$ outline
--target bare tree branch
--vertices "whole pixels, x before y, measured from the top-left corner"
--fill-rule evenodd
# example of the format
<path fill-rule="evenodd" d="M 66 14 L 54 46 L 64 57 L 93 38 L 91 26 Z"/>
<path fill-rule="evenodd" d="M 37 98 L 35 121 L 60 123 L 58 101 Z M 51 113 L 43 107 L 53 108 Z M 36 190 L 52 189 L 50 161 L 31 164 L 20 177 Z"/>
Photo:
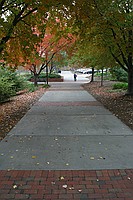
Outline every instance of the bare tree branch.
<path fill-rule="evenodd" d="M 116 34 L 113 28 L 111 28 L 112 33 L 117 46 L 121 54 L 123 60 L 127 67 L 128 65 L 128 63 L 124 54 L 121 48 L 121 47 L 117 41 L 117 39 Z"/>

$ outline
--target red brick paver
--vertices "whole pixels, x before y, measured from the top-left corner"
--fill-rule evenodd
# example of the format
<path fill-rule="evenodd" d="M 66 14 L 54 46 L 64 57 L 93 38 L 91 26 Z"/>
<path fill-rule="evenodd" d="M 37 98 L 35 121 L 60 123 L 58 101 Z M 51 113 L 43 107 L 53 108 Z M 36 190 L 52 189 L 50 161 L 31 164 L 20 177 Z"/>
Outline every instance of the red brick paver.
<path fill-rule="evenodd" d="M 100 102 L 96 101 L 92 101 L 88 102 L 38 102 L 34 105 L 39 106 L 101 106 L 102 104 Z"/>
<path fill-rule="evenodd" d="M 68 200 L 66 199 L 73 200 L 104 200 L 102 199 L 111 200 L 109 199 L 116 200 L 133 200 L 133 170 L 105 170 L 79 171 L 71 170 L 63 171 L 65 170 L 60 171 L 56 170 L 52 171 L 34 170 L 35 171 L 29 170 L 15 170 L 7 171 L 2 170 L 0 173 L 0 200 L 24 200 L 28 199 L 35 200 Z"/>

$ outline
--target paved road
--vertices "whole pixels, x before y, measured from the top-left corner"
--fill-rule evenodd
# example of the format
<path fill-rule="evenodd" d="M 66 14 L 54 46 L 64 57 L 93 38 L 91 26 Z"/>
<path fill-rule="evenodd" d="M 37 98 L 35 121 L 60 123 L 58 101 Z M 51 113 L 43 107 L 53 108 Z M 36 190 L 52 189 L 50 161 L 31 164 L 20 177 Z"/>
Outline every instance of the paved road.
<path fill-rule="evenodd" d="M 108 111 L 87 92 L 81 87 L 81 81 L 74 82 L 51 83 L 51 87 L 29 111 L 20 121 L 17 125 L 0 144 L 0 169 L 3 170 L 13 169 L 30 170 L 89 170 L 114 169 L 118 169 L 133 168 L 133 150 L 132 146 L 133 136 L 133 132 L 125 125 Z"/>

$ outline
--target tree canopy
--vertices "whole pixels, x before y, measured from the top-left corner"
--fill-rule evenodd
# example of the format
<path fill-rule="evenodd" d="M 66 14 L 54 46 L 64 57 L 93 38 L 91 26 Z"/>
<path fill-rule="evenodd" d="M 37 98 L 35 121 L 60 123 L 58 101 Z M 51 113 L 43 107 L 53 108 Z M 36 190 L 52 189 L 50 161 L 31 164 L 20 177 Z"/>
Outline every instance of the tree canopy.
<path fill-rule="evenodd" d="M 4 58 L 8 56 L 9 55 L 7 51 L 6 50 L 7 46 L 12 46 L 13 42 L 17 47 L 18 42 L 21 49 L 30 48 L 32 49 L 34 44 L 40 40 L 44 36 L 46 25 L 45 27 L 47 20 L 48 12 L 52 5 L 58 4 L 58 1 L 46 0 L 39 0 L 41 1 L 35 0 L 1 0 L 0 5 L 0 55 L 2 54 Z M 36 31 L 36 29 L 39 33 L 38 35 Z"/>
<path fill-rule="evenodd" d="M 86 0 L 76 0 L 72 1 L 68 0 L 39 0 L 41 1 L 35 0 L 1 0 L 0 5 L 1 24 L 0 35 L 0 53 L 2 58 L 11 60 L 15 51 L 15 47 L 18 51 L 16 53 L 14 59 L 16 62 L 19 50 L 24 55 L 30 55 L 32 50 L 37 46 L 44 36 L 47 25 L 51 30 L 52 34 L 58 29 L 56 33 L 56 39 L 59 40 L 62 36 L 65 37 L 69 34 L 75 34 L 77 47 L 73 50 L 81 52 L 81 48 L 83 57 L 87 60 L 96 61 L 96 63 L 108 63 L 108 60 L 111 59 L 110 54 L 114 60 L 114 64 L 119 64 L 128 74 L 128 93 L 133 94 L 133 66 L 132 62 L 133 42 L 133 29 L 132 31 L 133 23 L 132 0 Z"/>
<path fill-rule="evenodd" d="M 85 53 L 89 50 L 91 52 L 89 49 L 93 48 L 94 58 L 96 54 L 98 54 L 96 58 L 99 63 L 99 59 L 105 63 L 104 60 L 110 57 L 111 54 L 116 64 L 123 68 L 128 74 L 128 86 L 129 84 L 128 92 L 133 94 L 133 66 L 132 62 L 133 42 L 133 29 L 132 31 L 133 23 L 132 0 L 105 0 L 107 1 L 101 0 L 93 0 L 87 1 L 88 0 L 79 1 L 81 0 L 76 0 L 67 7 L 63 7 L 62 15 L 66 17 L 66 24 L 72 32 L 72 33 L 76 34 L 80 42 L 80 48 L 83 48 Z M 101 49 L 103 53 L 102 58 L 97 52 Z M 86 44 L 83 47 L 82 44 Z M 106 56 L 108 52 L 109 56 Z M 85 50 L 86 46 L 86 52 Z"/>

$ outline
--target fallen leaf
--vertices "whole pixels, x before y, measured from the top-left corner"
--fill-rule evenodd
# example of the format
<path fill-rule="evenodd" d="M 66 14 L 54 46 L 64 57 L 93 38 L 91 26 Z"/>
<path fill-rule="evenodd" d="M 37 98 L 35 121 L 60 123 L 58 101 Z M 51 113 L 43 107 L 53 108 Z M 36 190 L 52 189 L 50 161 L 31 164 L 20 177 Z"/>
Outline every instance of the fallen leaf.
<path fill-rule="evenodd" d="M 99 142 L 99 146 L 100 145 L 103 143 Z"/>
<path fill-rule="evenodd" d="M 90 160 L 94 160 L 95 158 L 94 157 L 90 157 Z"/>
<path fill-rule="evenodd" d="M 36 156 L 32 156 L 32 159 L 36 159 Z"/>
<path fill-rule="evenodd" d="M 16 189 L 17 187 L 17 185 L 13 185 L 13 188 Z"/>
<path fill-rule="evenodd" d="M 74 187 L 69 187 L 69 190 L 74 190 Z"/>
<path fill-rule="evenodd" d="M 98 160 L 103 159 L 105 159 L 105 157 L 100 156 L 98 159 Z"/>
<path fill-rule="evenodd" d="M 61 186 L 65 189 L 69 186 L 66 185 Z"/>
<path fill-rule="evenodd" d="M 99 158 L 102 159 L 104 158 L 100 156 Z"/>
<path fill-rule="evenodd" d="M 69 163 L 66 163 L 66 166 L 69 166 Z"/>
<path fill-rule="evenodd" d="M 64 180 L 65 179 L 62 175 L 60 178 L 60 180 Z"/>

